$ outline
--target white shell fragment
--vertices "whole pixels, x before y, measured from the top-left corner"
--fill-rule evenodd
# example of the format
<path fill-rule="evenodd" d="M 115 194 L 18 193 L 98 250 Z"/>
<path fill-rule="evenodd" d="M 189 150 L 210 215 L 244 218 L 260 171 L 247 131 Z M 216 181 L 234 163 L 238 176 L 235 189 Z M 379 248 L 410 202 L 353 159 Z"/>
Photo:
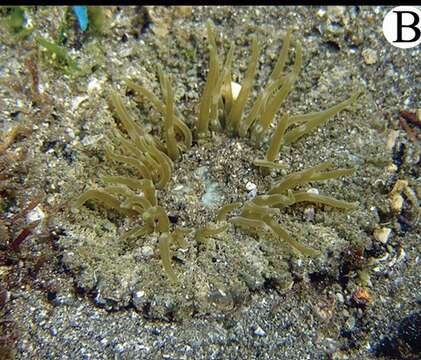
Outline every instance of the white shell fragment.
<path fill-rule="evenodd" d="M 255 184 L 251 182 L 247 182 L 246 185 L 246 190 L 248 191 L 252 191 L 256 189 L 257 188 L 256 184 Z"/>
<path fill-rule="evenodd" d="M 241 85 L 238 83 L 232 81 L 231 84 L 231 89 L 233 100 L 236 100 L 238 97 L 241 90 Z"/>
<path fill-rule="evenodd" d="M 45 214 L 43 210 L 39 204 L 37 207 L 36 207 L 27 214 L 26 219 L 28 223 L 34 222 L 35 221 L 42 220 L 45 216 Z"/>
<path fill-rule="evenodd" d="M 384 227 L 384 228 L 375 229 L 373 234 L 374 238 L 384 244 L 386 244 L 389 238 L 391 233 L 391 229 L 389 228 Z"/>
<path fill-rule="evenodd" d="M 266 334 L 266 332 L 259 326 L 257 326 L 254 332 L 255 335 L 261 337 L 265 336 Z"/>
<path fill-rule="evenodd" d="M 251 182 L 247 182 L 245 186 L 247 191 L 247 192 L 246 196 L 248 200 L 252 199 L 253 198 L 257 195 L 257 188 L 256 184 L 255 184 Z"/>

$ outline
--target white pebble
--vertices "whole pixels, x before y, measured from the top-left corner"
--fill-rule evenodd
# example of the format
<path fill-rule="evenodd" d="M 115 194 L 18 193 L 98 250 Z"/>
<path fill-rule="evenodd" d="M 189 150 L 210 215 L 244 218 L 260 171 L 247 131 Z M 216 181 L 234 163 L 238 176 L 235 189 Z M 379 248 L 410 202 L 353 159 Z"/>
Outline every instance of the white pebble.
<path fill-rule="evenodd" d="M 250 190 L 252 191 L 248 192 L 246 196 L 248 200 L 253 199 L 257 194 L 257 189 L 253 189 L 255 190 Z"/>
<path fill-rule="evenodd" d="M 255 190 L 256 188 L 256 184 L 255 184 L 251 182 L 247 182 L 246 187 L 247 190 L 250 191 Z"/>
<path fill-rule="evenodd" d="M 26 219 L 28 223 L 43 219 L 45 216 L 45 214 L 40 205 L 39 205 L 36 207 L 27 214 Z"/>
<path fill-rule="evenodd" d="M 391 229 L 389 228 L 384 227 L 384 228 L 375 229 L 373 234 L 374 238 L 384 244 L 386 244 L 388 240 L 391 233 Z"/>
<path fill-rule="evenodd" d="M 318 195 L 319 194 L 319 190 L 315 188 L 309 188 L 311 189 L 307 190 L 307 193 Z"/>
<path fill-rule="evenodd" d="M 145 257 L 149 257 L 153 256 L 154 252 L 153 248 L 150 246 L 143 246 L 141 250 L 142 255 Z"/>
<path fill-rule="evenodd" d="M 266 335 L 265 331 L 259 326 L 257 326 L 254 332 L 255 335 L 258 336 L 262 337 Z"/>
<path fill-rule="evenodd" d="M 141 298 L 145 295 L 145 292 L 141 290 L 134 293 L 134 299 L 137 300 Z"/>

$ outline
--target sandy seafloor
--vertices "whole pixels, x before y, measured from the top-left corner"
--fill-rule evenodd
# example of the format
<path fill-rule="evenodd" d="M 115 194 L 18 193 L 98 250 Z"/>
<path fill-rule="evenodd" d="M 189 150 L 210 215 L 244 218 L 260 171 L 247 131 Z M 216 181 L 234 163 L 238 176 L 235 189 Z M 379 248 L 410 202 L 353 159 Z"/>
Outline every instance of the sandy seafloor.
<path fill-rule="evenodd" d="M 1 15 L 0 47 L 1 205 L 1 319 L 0 358 L 39 359 L 331 359 L 420 358 L 421 328 L 419 262 L 420 222 L 420 129 L 412 124 L 409 133 L 398 122 L 401 111 L 417 112 L 420 108 L 420 47 L 406 50 L 393 48 L 382 35 L 382 21 L 389 8 L 375 7 L 127 7 L 105 8 L 104 33 L 80 32 L 73 14 L 68 13 L 64 47 L 83 72 L 66 74 L 61 66 L 36 44 L 36 36 L 57 40 L 67 8 L 61 7 L 26 8 L 27 25 L 35 29 L 25 40 L 9 33 L 6 12 Z M 281 219 L 300 241 L 323 251 L 318 259 L 272 253 L 279 248 L 230 228 L 225 237 L 211 241 L 197 261 L 190 248 L 186 255 L 178 250 L 176 269 L 183 284 L 171 289 L 163 272 L 152 239 L 135 254 L 114 244 L 123 226 L 127 230 L 131 222 L 94 206 L 75 211 L 70 205 L 79 194 L 101 182 L 97 179 L 111 170 L 104 157 L 105 134 L 116 125 L 107 103 L 107 95 L 112 86 L 124 95 L 124 78 L 136 79 L 158 94 L 155 66 L 159 62 L 171 76 L 178 110 L 193 129 L 208 66 L 206 20 L 215 22 L 218 48 L 227 52 L 229 41 L 236 41 L 233 76 L 240 83 L 248 64 L 251 34 L 256 33 L 261 43 L 258 78 L 252 93 L 258 93 L 274 64 L 286 29 L 291 27 L 303 45 L 303 66 L 300 78 L 282 109 L 294 114 L 322 110 L 350 96 L 357 87 L 366 90 L 355 106 L 337 115 L 323 127 L 289 147 L 279 156 L 288 166 L 288 171 L 296 171 L 332 158 L 337 167 L 356 166 L 357 172 L 353 176 L 310 185 L 324 194 L 359 203 L 358 209 L 348 214 L 321 206 L 297 206 L 285 211 Z M 208 184 L 201 178 L 197 163 L 208 170 L 219 191 L 221 203 L 246 199 L 253 183 L 263 192 L 271 176 L 263 178 L 249 163 L 262 153 L 241 140 L 215 134 L 213 140 L 201 150 L 196 145 L 176 164 L 170 192 L 158 195 L 172 216 L 178 204 L 185 202 L 178 215 L 181 225 L 205 224 L 214 213 L 200 204 Z M 152 128 L 161 120 L 158 114 L 128 94 L 124 101 L 136 117 L 149 120 Z M 9 248 L 35 220 L 41 220 L 15 252 Z M 214 304 L 206 304 L 212 289 L 220 293 Z M 290 286 L 282 287 L 279 279 L 286 273 Z M 202 296 L 196 284 L 201 284 L 210 291 Z M 33 78 L 38 78 L 38 92 L 34 90 Z M 16 139 L 9 136 L 20 125 Z M 191 190 L 185 197 L 181 184 Z M 145 279 L 132 275 L 142 273 Z"/>

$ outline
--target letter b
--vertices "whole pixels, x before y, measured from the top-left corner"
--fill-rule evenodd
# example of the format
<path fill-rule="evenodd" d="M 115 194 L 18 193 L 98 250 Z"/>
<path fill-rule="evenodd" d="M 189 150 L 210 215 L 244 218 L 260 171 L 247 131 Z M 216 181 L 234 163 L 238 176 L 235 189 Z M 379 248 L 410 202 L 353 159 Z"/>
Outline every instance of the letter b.
<path fill-rule="evenodd" d="M 388 42 L 395 47 L 406 49 L 417 47 L 421 42 L 421 10 L 414 6 L 399 6 L 390 10 L 385 16 L 383 22 L 383 33 Z"/>
<path fill-rule="evenodd" d="M 420 23 L 420 19 L 417 13 L 412 11 L 394 11 L 392 12 L 396 13 L 397 19 L 397 39 L 393 42 L 415 42 L 419 40 L 421 36 L 421 31 L 419 27 L 416 26 Z M 402 30 L 404 27 L 412 29 L 414 31 L 414 35 L 412 39 L 403 39 L 402 35 L 403 31 Z M 403 24 L 403 16 L 402 16 L 404 13 L 409 14 L 413 17 L 413 22 L 410 24 Z"/>

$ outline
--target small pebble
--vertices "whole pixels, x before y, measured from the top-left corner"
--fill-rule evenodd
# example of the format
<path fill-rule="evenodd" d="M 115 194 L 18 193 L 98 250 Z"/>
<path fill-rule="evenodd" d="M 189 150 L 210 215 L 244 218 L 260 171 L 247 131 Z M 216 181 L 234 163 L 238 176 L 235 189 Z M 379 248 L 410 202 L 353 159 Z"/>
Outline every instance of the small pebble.
<path fill-rule="evenodd" d="M 257 326 L 254 332 L 255 335 L 258 336 L 262 337 L 266 335 L 265 331 L 259 326 Z"/>
<path fill-rule="evenodd" d="M 398 167 L 394 164 L 390 164 L 390 165 L 386 167 L 387 171 L 391 173 L 393 173 L 397 171 L 398 169 Z"/>
<path fill-rule="evenodd" d="M 249 182 L 247 182 L 246 187 L 247 190 L 250 191 L 255 190 L 256 188 L 256 184 Z"/>
<path fill-rule="evenodd" d="M 377 53 L 375 50 L 371 49 L 365 49 L 362 53 L 362 55 L 366 64 L 371 65 L 376 63 L 378 59 Z"/>
<path fill-rule="evenodd" d="M 385 228 L 375 229 L 373 234 L 374 238 L 384 244 L 386 244 L 388 240 L 391 233 L 391 229 L 384 227 Z"/>
<path fill-rule="evenodd" d="M 304 219 L 308 221 L 313 221 L 315 217 L 315 211 L 314 207 L 307 207 L 304 211 Z"/>
<path fill-rule="evenodd" d="M 336 297 L 339 303 L 344 303 L 344 298 L 342 294 L 340 293 L 336 293 Z"/>
<path fill-rule="evenodd" d="M 141 290 L 136 292 L 135 292 L 133 296 L 134 298 L 134 300 L 138 300 L 142 298 L 145 294 L 145 292 Z"/>
<path fill-rule="evenodd" d="M 307 190 L 307 193 L 318 195 L 319 194 L 319 190 L 315 188 L 309 188 L 311 189 Z"/>
<path fill-rule="evenodd" d="M 257 194 L 257 189 L 255 189 L 247 193 L 247 199 L 249 200 L 254 198 Z"/>
<path fill-rule="evenodd" d="M 103 347 L 104 347 L 108 345 L 108 340 L 105 338 L 103 338 L 100 342 Z"/>
<path fill-rule="evenodd" d="M 316 14 L 319 18 L 320 18 L 324 17 L 326 14 L 326 10 L 321 8 L 322 9 L 319 9 Z"/>
<path fill-rule="evenodd" d="M 391 196 L 391 203 L 393 211 L 397 213 L 400 213 L 401 210 L 403 205 L 404 200 L 402 196 L 399 194 L 396 193 Z"/>
<path fill-rule="evenodd" d="M 249 182 L 247 182 L 246 186 L 246 190 L 248 191 L 247 195 L 247 199 L 251 199 L 255 197 L 257 193 L 257 188 L 256 184 Z"/>
<path fill-rule="evenodd" d="M 26 219 L 28 223 L 43 219 L 45 216 L 45 214 L 40 205 L 37 206 L 27 214 Z"/>
<path fill-rule="evenodd" d="M 149 257 L 153 256 L 154 253 L 154 249 L 150 246 L 143 246 L 141 250 L 142 255 L 145 257 Z"/>

